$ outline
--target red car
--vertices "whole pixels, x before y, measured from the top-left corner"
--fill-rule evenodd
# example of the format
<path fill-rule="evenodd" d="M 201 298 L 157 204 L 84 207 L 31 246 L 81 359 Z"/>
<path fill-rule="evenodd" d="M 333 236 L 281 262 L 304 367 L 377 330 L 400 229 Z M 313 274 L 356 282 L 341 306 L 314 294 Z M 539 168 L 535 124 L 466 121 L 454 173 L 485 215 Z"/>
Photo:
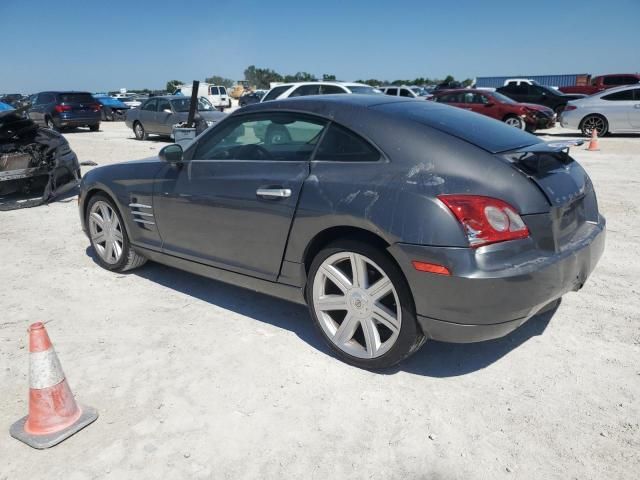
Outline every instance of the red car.
<path fill-rule="evenodd" d="M 444 103 L 488 116 L 520 129 L 532 132 L 538 129 L 552 128 L 556 121 L 556 114 L 551 108 L 540 105 L 525 103 L 519 103 L 497 92 L 474 89 L 457 89 L 434 92 L 434 101 Z"/>

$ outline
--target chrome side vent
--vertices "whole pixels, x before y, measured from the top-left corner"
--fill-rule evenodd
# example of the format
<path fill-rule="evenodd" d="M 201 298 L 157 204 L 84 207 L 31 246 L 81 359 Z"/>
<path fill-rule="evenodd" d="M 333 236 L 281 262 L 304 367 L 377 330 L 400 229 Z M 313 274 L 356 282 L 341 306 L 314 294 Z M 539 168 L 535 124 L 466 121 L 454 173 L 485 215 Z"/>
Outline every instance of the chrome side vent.
<path fill-rule="evenodd" d="M 133 217 L 133 221 L 139 224 L 146 225 L 155 225 L 153 211 L 153 206 L 139 203 L 130 203 L 129 205 L 131 213 Z"/>

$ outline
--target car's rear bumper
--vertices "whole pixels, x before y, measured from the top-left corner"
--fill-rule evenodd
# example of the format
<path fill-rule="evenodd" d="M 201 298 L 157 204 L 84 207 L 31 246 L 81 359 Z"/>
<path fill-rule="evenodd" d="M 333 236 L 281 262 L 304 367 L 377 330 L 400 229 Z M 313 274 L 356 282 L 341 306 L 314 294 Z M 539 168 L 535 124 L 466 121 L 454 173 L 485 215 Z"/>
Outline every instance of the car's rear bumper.
<path fill-rule="evenodd" d="M 412 291 L 420 325 L 427 336 L 438 340 L 463 343 L 486 340 L 503 336 L 514 330 L 550 303 L 570 291 L 581 288 L 602 255 L 605 242 L 605 220 L 601 216 L 599 223 L 589 223 L 575 240 L 555 252 L 543 251 L 531 247 L 527 239 L 491 245 L 477 249 L 448 247 L 433 247 L 402 244 L 393 245 L 390 250 L 402 268 Z M 411 266 L 413 259 L 446 266 L 452 272 L 450 276 L 419 272 Z"/>
<path fill-rule="evenodd" d="M 64 127 L 81 126 L 92 125 L 100 123 L 101 117 L 101 112 L 96 113 L 91 115 L 84 115 L 80 116 L 72 115 L 62 115 L 56 118 L 54 116 L 54 123 L 59 127 Z"/>

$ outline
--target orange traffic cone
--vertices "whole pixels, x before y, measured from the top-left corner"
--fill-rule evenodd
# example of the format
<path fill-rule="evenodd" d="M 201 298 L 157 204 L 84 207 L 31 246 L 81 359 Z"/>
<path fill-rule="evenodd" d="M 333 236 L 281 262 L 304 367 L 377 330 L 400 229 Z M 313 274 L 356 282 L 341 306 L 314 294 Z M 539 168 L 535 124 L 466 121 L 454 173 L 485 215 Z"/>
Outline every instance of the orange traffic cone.
<path fill-rule="evenodd" d="M 598 137 L 597 130 L 593 128 L 590 142 L 589 143 L 587 150 L 590 151 L 599 151 Z"/>
<path fill-rule="evenodd" d="M 10 435 L 34 448 L 41 449 L 48 448 L 56 445 L 96 420 L 98 415 L 95 409 L 77 404 L 67 382 L 61 366 L 43 323 L 38 322 L 31 325 L 29 329 L 30 375 L 29 414 L 13 424 L 10 429 Z"/>

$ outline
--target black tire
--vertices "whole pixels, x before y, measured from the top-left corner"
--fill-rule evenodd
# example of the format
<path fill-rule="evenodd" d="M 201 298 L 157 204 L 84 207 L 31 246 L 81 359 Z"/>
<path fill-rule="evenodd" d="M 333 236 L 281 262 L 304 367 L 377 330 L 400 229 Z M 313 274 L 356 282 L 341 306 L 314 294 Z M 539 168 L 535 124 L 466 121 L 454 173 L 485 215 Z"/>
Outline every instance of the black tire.
<path fill-rule="evenodd" d="M 110 264 L 104 261 L 97 252 L 92 240 L 90 240 L 92 248 L 94 251 L 96 260 L 99 265 L 109 271 L 122 272 L 134 269 L 139 267 L 146 263 L 147 259 L 136 252 L 131 246 L 122 216 L 112 200 L 105 194 L 99 193 L 92 196 L 87 205 L 85 213 L 85 222 L 88 230 L 89 220 L 89 214 L 94 204 L 100 201 L 108 203 L 117 216 L 119 221 L 122 226 L 123 246 L 122 251 L 122 255 L 119 261 L 114 264 Z"/>
<path fill-rule="evenodd" d="M 392 258 L 385 252 L 367 243 L 351 240 L 339 240 L 328 245 L 319 252 L 314 259 L 309 270 L 308 279 L 306 287 L 306 297 L 311 316 L 318 331 L 332 350 L 341 359 L 350 364 L 360 368 L 369 369 L 380 369 L 389 368 L 415 353 L 427 340 L 417 322 L 413 297 L 403 273 Z M 401 327 L 395 343 L 387 352 L 380 356 L 370 359 L 359 358 L 348 354 L 335 345 L 322 328 L 313 304 L 313 292 L 316 273 L 324 261 L 331 256 L 341 252 L 353 252 L 364 256 L 370 259 L 380 267 L 391 281 L 398 295 L 402 317 Z"/>
<path fill-rule="evenodd" d="M 100 127 L 100 126 L 99 122 L 98 124 L 94 124 L 89 126 L 90 131 L 95 132 L 95 131 L 99 131 Z"/>
<path fill-rule="evenodd" d="M 608 132 L 608 123 L 607 119 L 603 116 L 598 114 L 591 114 L 582 119 L 580 123 L 580 129 L 583 135 L 589 137 L 591 136 L 593 131 L 594 125 L 602 125 L 595 128 L 599 137 L 605 136 Z"/>
<path fill-rule="evenodd" d="M 520 117 L 516 115 L 511 114 L 506 116 L 503 121 L 513 127 L 518 129 L 523 130 L 526 128 L 526 122 Z M 517 121 L 517 126 L 516 124 Z"/>
<path fill-rule="evenodd" d="M 55 131 L 59 131 L 59 129 L 55 124 L 55 123 L 51 117 L 46 117 L 45 120 L 46 127 L 50 129 Z"/>
<path fill-rule="evenodd" d="M 133 128 L 134 134 L 136 139 L 141 140 L 146 140 L 148 137 L 148 135 L 142 124 L 138 121 L 137 121 L 133 123 Z"/>

